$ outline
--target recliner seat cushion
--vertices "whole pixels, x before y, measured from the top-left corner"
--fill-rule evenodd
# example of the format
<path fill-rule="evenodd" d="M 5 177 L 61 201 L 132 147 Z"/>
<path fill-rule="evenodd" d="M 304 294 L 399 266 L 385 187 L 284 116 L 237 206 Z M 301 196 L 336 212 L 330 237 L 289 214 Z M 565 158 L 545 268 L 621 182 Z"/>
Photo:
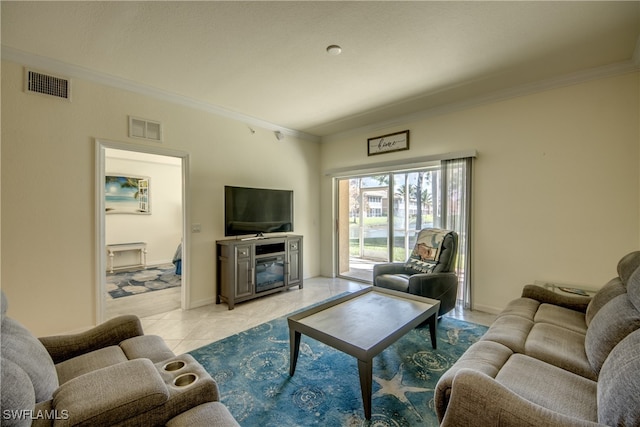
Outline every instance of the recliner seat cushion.
<path fill-rule="evenodd" d="M 60 384 L 63 384 L 72 379 L 96 370 L 127 361 L 128 359 L 120 347 L 116 346 L 111 346 L 78 356 L 55 365 L 57 371 Z"/>
<path fill-rule="evenodd" d="M 497 381 L 520 396 L 529 401 L 548 409 L 571 417 L 596 422 L 598 418 L 597 409 L 595 404 L 597 397 L 597 383 L 593 381 L 523 354 L 514 354 L 504 365 L 496 377 Z"/>
<path fill-rule="evenodd" d="M 524 353 L 525 349 L 525 345 L 528 336 L 531 330 L 534 325 L 533 321 L 517 315 L 505 315 L 497 318 L 490 327 L 488 331 L 482 336 L 481 340 L 491 341 L 499 343 L 507 347 L 514 352 L 519 353 Z"/>
<path fill-rule="evenodd" d="M 375 285 L 385 288 L 400 291 L 407 292 L 409 287 L 409 275 L 403 274 L 384 274 L 376 277 Z"/>
<path fill-rule="evenodd" d="M 534 317 L 534 322 L 539 323 L 546 323 L 555 325 L 567 329 L 584 334 L 586 333 L 587 327 L 585 320 L 585 314 L 581 312 L 550 304 L 541 304 L 538 309 Z"/>
<path fill-rule="evenodd" d="M 90 372 L 86 374 L 75 378 L 61 385 L 53 395 L 53 407 L 60 410 L 64 409 L 68 411 L 68 419 L 58 420 L 56 424 L 68 426 L 76 425 L 80 426 L 115 425 L 136 415 L 144 413 L 158 407 L 168 401 L 170 392 L 152 362 L 147 359 L 137 359 Z"/>
<path fill-rule="evenodd" d="M 527 337 L 525 345 L 525 354 L 539 360 L 553 365 L 592 380 L 597 380 L 597 376 L 588 360 L 585 350 L 585 335 L 559 326 L 547 323 L 536 323 Z"/>

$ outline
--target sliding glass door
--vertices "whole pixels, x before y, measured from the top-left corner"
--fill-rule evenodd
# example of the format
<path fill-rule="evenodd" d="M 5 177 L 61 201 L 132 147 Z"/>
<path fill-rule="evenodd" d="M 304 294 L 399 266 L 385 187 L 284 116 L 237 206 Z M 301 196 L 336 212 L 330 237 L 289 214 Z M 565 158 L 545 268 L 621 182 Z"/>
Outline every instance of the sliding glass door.
<path fill-rule="evenodd" d="M 460 282 L 458 297 L 466 307 L 470 307 L 470 257 L 471 177 L 472 157 L 443 161 L 424 168 L 408 170 L 398 170 L 372 175 L 336 177 L 337 210 L 336 219 L 338 266 L 338 276 L 371 283 L 373 267 L 377 263 L 406 261 L 415 244 L 417 234 L 421 229 L 431 227 L 455 230 L 459 235 L 456 273 Z"/>
<path fill-rule="evenodd" d="M 389 192 L 388 175 L 377 175 L 342 178 L 338 180 L 338 267 L 338 275 L 358 280 L 370 281 L 374 263 L 389 261 Z"/>
<path fill-rule="evenodd" d="M 406 260 L 415 243 L 417 233 L 420 229 L 433 226 L 438 223 L 438 198 L 439 166 L 415 171 L 407 171 L 373 175 L 346 177 L 337 179 L 338 207 L 337 223 L 338 237 L 338 275 L 347 278 L 371 282 L 373 266 L 377 263 L 383 263 L 393 261 L 401 262 Z"/>
<path fill-rule="evenodd" d="M 439 169 L 437 167 L 415 171 L 398 172 L 391 175 L 393 184 L 394 204 L 392 223 L 393 244 L 391 250 L 391 259 L 395 262 L 403 262 L 408 258 L 414 246 L 417 233 L 424 228 L 437 226 L 439 222 L 438 209 L 438 190 L 437 186 L 439 174 Z"/>

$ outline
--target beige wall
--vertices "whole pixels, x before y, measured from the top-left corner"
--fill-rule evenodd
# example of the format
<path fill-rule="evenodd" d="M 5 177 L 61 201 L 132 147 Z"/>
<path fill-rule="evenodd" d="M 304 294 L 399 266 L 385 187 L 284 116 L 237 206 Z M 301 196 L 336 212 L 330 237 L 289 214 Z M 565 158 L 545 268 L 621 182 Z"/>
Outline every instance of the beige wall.
<path fill-rule="evenodd" d="M 198 305 L 214 300 L 214 241 L 223 237 L 222 188 L 226 184 L 294 189 L 295 193 L 296 232 L 305 235 L 305 277 L 332 273 L 332 181 L 321 173 L 325 170 L 362 165 L 470 149 L 478 150 L 474 176 L 473 290 L 476 309 L 497 310 L 520 293 L 522 285 L 539 278 L 600 286 L 615 274 L 615 263 L 624 253 L 640 248 L 640 117 L 638 73 L 598 80 L 367 132 L 358 132 L 320 144 L 288 138 L 278 143 L 270 131 L 259 129 L 252 135 L 246 124 L 201 111 L 75 79 L 72 103 L 23 93 L 21 65 L 2 62 L 2 246 L 1 284 L 10 301 L 9 313 L 38 335 L 74 331 L 92 325 L 95 318 L 95 138 L 141 145 L 156 145 L 127 138 L 127 115 L 163 121 L 164 139 L 161 147 L 190 152 L 190 223 L 202 223 L 202 233 L 191 234 L 191 304 Z M 366 138 L 410 128 L 411 150 L 367 158 Z"/>
<path fill-rule="evenodd" d="M 639 72 L 551 90 L 394 126 L 332 139 L 322 145 L 322 170 L 404 159 L 474 149 L 478 151 L 474 172 L 472 253 L 473 259 L 472 289 L 476 308 L 495 311 L 520 294 L 523 285 L 537 279 L 562 281 L 599 287 L 616 274 L 616 263 L 623 254 L 640 248 L 639 105 Z M 322 177 L 322 229 L 321 272 L 329 275 L 332 267 L 331 178 Z M 405 129 L 411 130 L 411 150 L 367 158 L 366 142 L 368 138 Z"/>
<path fill-rule="evenodd" d="M 271 131 L 256 128 L 253 135 L 246 124 L 209 113 L 76 79 L 73 83 L 73 101 L 69 103 L 48 97 L 26 94 L 22 90 L 23 68 L 18 64 L 2 61 L 2 227 L 2 287 L 9 299 L 9 314 L 23 323 L 37 335 L 75 331 L 94 324 L 96 315 L 95 257 L 97 233 L 95 222 L 95 138 L 141 145 L 156 144 L 128 138 L 128 115 L 162 121 L 164 134 L 162 147 L 190 153 L 190 223 L 200 223 L 203 231 L 191 235 L 191 304 L 198 305 L 213 301 L 215 294 L 214 241 L 223 237 L 223 188 L 224 184 L 293 189 L 295 196 L 295 232 L 305 236 L 305 277 L 318 275 L 319 269 L 319 145 L 287 136 L 283 141 L 277 141 Z"/>

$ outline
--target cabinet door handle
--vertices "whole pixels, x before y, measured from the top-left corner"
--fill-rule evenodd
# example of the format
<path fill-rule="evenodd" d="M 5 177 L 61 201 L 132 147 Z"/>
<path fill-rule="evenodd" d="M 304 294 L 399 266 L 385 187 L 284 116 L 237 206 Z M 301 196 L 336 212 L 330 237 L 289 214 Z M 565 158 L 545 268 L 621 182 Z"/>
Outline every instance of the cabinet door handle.
<path fill-rule="evenodd" d="M 251 279 L 251 284 L 252 286 L 255 285 L 255 270 L 253 267 L 250 269 L 251 273 L 250 272 Z"/>

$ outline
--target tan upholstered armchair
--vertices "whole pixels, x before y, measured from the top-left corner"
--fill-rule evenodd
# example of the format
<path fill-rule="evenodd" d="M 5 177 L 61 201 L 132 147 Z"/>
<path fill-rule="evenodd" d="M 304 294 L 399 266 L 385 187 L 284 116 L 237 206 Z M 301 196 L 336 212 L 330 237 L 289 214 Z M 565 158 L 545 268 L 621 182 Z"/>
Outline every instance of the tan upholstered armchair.
<path fill-rule="evenodd" d="M 191 355 L 185 354 L 176 356 L 159 336 L 144 335 L 139 319 L 134 316 L 120 316 L 83 333 L 37 339 L 16 320 L 6 316 L 7 302 L 2 292 L 1 342 L 2 406 L 2 426 L 111 426 L 115 425 L 176 426 L 194 425 L 193 420 L 204 420 L 206 425 L 239 426 L 228 411 L 220 402 L 217 383 Z"/>
<path fill-rule="evenodd" d="M 409 259 L 403 263 L 387 263 L 374 265 L 373 274 L 373 285 L 439 300 L 440 302 L 439 317 L 455 308 L 458 288 L 458 279 L 454 272 L 458 241 L 458 236 L 456 232 L 448 230 L 430 228 L 421 230 L 417 237 L 416 244 Z"/>

